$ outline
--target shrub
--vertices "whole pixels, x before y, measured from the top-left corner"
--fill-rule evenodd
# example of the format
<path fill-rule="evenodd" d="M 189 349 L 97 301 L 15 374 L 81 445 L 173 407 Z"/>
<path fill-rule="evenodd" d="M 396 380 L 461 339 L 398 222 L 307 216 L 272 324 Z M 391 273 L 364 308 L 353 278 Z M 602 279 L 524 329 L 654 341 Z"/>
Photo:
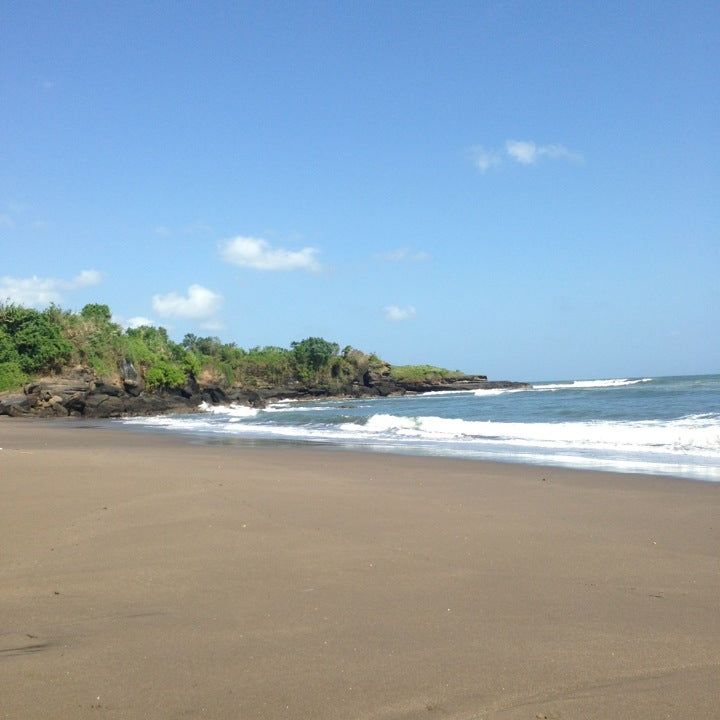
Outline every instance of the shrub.
<path fill-rule="evenodd" d="M 1 326 L 0 329 L 0 363 L 19 362 L 19 355 L 12 338 Z"/>
<path fill-rule="evenodd" d="M 17 362 L 0 362 L 0 392 L 19 388 L 27 381 L 27 377 Z"/>
<path fill-rule="evenodd" d="M 146 385 L 150 388 L 155 388 L 164 387 L 169 388 L 180 387 L 184 385 L 186 381 L 186 375 L 182 368 L 172 363 L 165 361 L 159 361 L 145 372 L 145 379 Z"/>
<path fill-rule="evenodd" d="M 452 371 L 439 367 L 428 365 L 406 365 L 404 366 L 392 366 L 390 370 L 390 376 L 395 380 L 409 382 L 418 382 L 453 378 L 463 374 L 458 371 Z"/>
<path fill-rule="evenodd" d="M 191 375 L 196 378 L 198 377 L 202 370 L 202 364 L 198 356 L 193 352 L 185 352 L 182 361 L 183 367 L 186 373 Z"/>
<path fill-rule="evenodd" d="M 327 369 L 331 361 L 339 353 L 339 345 L 317 337 L 311 337 L 303 340 L 291 343 L 294 358 L 299 378 L 309 380 L 313 375 L 317 375 L 322 369 Z"/>
<path fill-rule="evenodd" d="M 84 318 L 92 320 L 99 323 L 108 323 L 111 321 L 112 315 L 109 305 L 93 303 L 84 306 L 80 312 L 80 315 Z"/>
<path fill-rule="evenodd" d="M 19 365 L 24 372 L 29 373 L 46 370 L 56 370 L 69 360 L 72 352 L 72 345 L 62 336 L 60 323 L 61 313 L 53 306 L 42 312 L 13 305 L 0 307 L 0 327 L 10 336 L 19 356 Z"/>

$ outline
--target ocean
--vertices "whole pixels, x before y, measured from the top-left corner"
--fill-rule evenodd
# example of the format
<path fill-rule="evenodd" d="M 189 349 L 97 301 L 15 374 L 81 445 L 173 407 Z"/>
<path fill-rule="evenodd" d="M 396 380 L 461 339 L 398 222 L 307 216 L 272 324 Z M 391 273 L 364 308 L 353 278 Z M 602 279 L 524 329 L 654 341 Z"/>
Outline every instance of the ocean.
<path fill-rule="evenodd" d="M 261 410 L 240 406 L 202 406 L 201 412 L 185 415 L 122 419 L 120 423 L 191 435 L 202 440 L 221 439 L 234 442 L 325 443 L 349 448 L 618 471 L 672 475 L 720 482 L 720 375 L 697 376 L 624 378 L 536 382 L 527 390 L 444 391 L 397 397 L 276 402 Z"/>

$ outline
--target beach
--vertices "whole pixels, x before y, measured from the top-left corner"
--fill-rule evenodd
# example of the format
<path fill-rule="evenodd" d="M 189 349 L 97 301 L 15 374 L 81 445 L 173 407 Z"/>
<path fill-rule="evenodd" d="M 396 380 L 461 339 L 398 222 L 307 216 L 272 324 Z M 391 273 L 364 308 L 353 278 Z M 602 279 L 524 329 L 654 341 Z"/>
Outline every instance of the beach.
<path fill-rule="evenodd" d="M 0 420 L 0 719 L 97 718 L 357 719 L 718 718 L 720 707 L 720 484 L 672 478 L 309 447 L 241 446 L 230 441 L 200 442 L 184 437 L 91 426 L 81 421 Z"/>

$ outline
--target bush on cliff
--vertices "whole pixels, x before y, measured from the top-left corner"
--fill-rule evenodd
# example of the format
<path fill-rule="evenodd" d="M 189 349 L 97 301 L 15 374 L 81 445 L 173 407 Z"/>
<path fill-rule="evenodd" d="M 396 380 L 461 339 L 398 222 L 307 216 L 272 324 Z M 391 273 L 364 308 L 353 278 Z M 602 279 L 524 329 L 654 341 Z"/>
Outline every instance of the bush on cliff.
<path fill-rule="evenodd" d="M 20 357 L 12 338 L 3 328 L 0 328 L 0 391 L 19 388 L 27 379 L 27 378 L 20 365 Z"/>
<path fill-rule="evenodd" d="M 84 306 L 80 312 L 80 315 L 84 318 L 100 323 L 110 323 L 112 319 L 112 314 L 108 305 L 104 304 L 91 303 Z"/>
<path fill-rule="evenodd" d="M 430 365 L 407 365 L 403 366 L 392 366 L 390 370 L 390 377 L 394 380 L 404 382 L 429 382 L 449 379 L 462 376 L 462 373 L 458 371 L 452 371 L 442 368 Z"/>
<path fill-rule="evenodd" d="M 414 382 L 453 378 L 457 373 L 431 366 L 408 366 L 392 367 L 373 354 L 367 354 L 348 346 L 340 353 L 338 344 L 319 337 L 310 337 L 291 343 L 291 349 L 273 346 L 256 347 L 246 350 L 213 337 L 186 335 L 181 344 L 171 340 L 163 327 L 146 326 L 126 330 L 113 320 L 110 308 L 105 304 L 90 303 L 76 313 L 51 306 L 42 312 L 12 304 L 0 305 L 0 390 L 18 388 L 32 376 L 79 366 L 91 368 L 97 377 L 118 384 L 122 381 L 121 369 L 129 362 L 136 368 L 149 388 L 182 387 L 192 378 L 206 382 L 246 388 L 289 387 L 299 383 L 308 386 L 322 386 L 331 391 L 344 392 L 350 386 L 388 378 Z"/>
<path fill-rule="evenodd" d="M 180 367 L 173 363 L 165 361 L 159 361 L 145 372 L 145 382 L 147 386 L 152 389 L 157 388 L 171 388 L 182 387 L 185 383 L 187 379 L 185 371 Z"/>
<path fill-rule="evenodd" d="M 85 365 L 91 368 L 99 377 L 110 378 L 118 374 L 118 358 L 122 356 L 124 339 L 122 327 L 112 321 L 111 311 L 107 305 L 89 304 L 82 308 L 81 313 L 64 312 L 60 318 L 64 335 L 70 342 L 73 348 L 72 363 L 79 365 Z"/>
<path fill-rule="evenodd" d="M 19 364 L 15 362 L 0 362 L 0 392 L 11 390 L 19 389 L 28 379 L 27 375 L 23 372 Z"/>
<path fill-rule="evenodd" d="M 339 351 L 339 345 L 317 337 L 310 337 L 300 341 L 291 343 L 296 370 L 299 378 L 306 381 L 317 380 L 322 371 L 330 368 L 331 362 L 337 355 Z"/>
<path fill-rule="evenodd" d="M 0 328 L 10 337 L 18 356 L 17 362 L 24 373 L 58 370 L 69 360 L 72 353 L 72 345 L 62 336 L 59 320 L 61 311 L 53 305 L 42 312 L 12 304 L 0 306 Z"/>

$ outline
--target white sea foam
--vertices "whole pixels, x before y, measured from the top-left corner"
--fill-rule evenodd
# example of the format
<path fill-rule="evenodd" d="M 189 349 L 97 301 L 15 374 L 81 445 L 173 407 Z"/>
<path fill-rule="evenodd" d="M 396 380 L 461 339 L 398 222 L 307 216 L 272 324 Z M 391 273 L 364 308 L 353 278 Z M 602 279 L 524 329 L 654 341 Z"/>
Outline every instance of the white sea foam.
<path fill-rule="evenodd" d="M 452 390 L 430 391 L 419 393 L 420 396 L 424 398 L 430 396 L 456 395 L 467 394 L 474 392 L 475 391 L 464 389 L 459 390 Z M 408 397 L 412 398 L 417 396 L 411 395 L 401 396 L 404 397 Z"/>
<path fill-rule="evenodd" d="M 242 405 L 232 404 L 227 406 L 221 405 L 212 405 L 206 402 L 199 404 L 199 410 L 216 415 L 224 415 L 229 417 L 240 418 L 253 417 L 257 415 L 259 411 L 258 409 Z"/>
<path fill-rule="evenodd" d="M 620 378 L 618 379 L 578 380 L 562 383 L 545 383 L 532 386 L 534 390 L 540 390 L 579 389 L 610 388 L 623 387 L 652 381 L 652 378 L 632 379 Z"/>
<path fill-rule="evenodd" d="M 285 413 L 308 412 L 326 411 L 333 406 L 305 406 L 301 405 L 295 406 L 291 406 L 285 403 L 273 403 L 262 410 L 262 412 L 269 413 L 276 413 L 280 412 Z"/>
<path fill-rule="evenodd" d="M 478 397 L 487 397 L 511 393 L 525 392 L 532 389 L 530 386 L 526 388 L 495 388 L 468 390 L 454 390 L 430 391 L 419 394 L 424 398 L 436 396 L 457 396 L 465 394 L 468 395 L 474 395 Z M 409 398 L 418 397 L 413 395 L 403 396 Z"/>
<path fill-rule="evenodd" d="M 720 458 L 720 416 L 710 414 L 689 416 L 675 420 L 617 421 L 534 423 L 475 421 L 428 416 L 412 417 L 378 414 L 370 417 L 363 426 L 351 422 L 341 425 L 343 430 L 440 441 L 454 440 L 553 449 L 611 450 L 638 453 L 695 454 Z"/>
<path fill-rule="evenodd" d="M 475 421 L 425 416 L 412 417 L 377 413 L 361 423 L 295 425 L 253 421 L 251 416 L 236 417 L 229 413 L 214 412 L 204 415 L 127 418 L 121 422 L 131 425 L 142 425 L 191 434 L 235 436 L 241 438 L 336 443 L 402 451 L 417 451 L 447 455 L 461 455 L 535 463 L 543 463 L 642 472 L 664 472 L 720 480 L 720 414 L 708 413 L 688 416 L 674 420 L 616 421 L 538 423 Z"/>
<path fill-rule="evenodd" d="M 494 388 L 470 390 L 456 390 L 434 391 L 422 393 L 422 397 L 452 395 L 471 394 L 477 397 L 489 397 L 507 394 L 521 393 L 531 391 L 550 391 L 572 389 L 587 389 L 616 388 L 649 382 L 653 379 L 651 378 L 634 379 L 619 378 L 615 379 L 579 380 L 558 383 L 539 383 L 526 388 Z"/>
<path fill-rule="evenodd" d="M 257 411 L 236 417 L 239 407 L 229 407 L 226 411 L 227 422 L 220 422 L 220 412 L 212 413 L 215 417 L 205 419 L 201 416 L 167 416 L 130 418 L 123 421 L 127 424 L 151 425 L 164 428 L 221 433 L 297 438 L 357 440 L 453 442 L 530 448 L 548 451 L 611 451 L 644 455 L 655 454 L 704 457 L 720 461 L 720 414 L 691 415 L 673 420 L 609 421 L 540 423 L 476 421 L 428 416 L 409 417 L 386 414 L 374 414 L 363 423 L 296 425 L 242 422 L 243 417 L 252 417 Z"/>
<path fill-rule="evenodd" d="M 526 392 L 532 388 L 494 388 L 492 389 L 479 389 L 472 391 L 474 396 L 479 397 L 487 397 L 506 394 L 510 394 Z"/>

